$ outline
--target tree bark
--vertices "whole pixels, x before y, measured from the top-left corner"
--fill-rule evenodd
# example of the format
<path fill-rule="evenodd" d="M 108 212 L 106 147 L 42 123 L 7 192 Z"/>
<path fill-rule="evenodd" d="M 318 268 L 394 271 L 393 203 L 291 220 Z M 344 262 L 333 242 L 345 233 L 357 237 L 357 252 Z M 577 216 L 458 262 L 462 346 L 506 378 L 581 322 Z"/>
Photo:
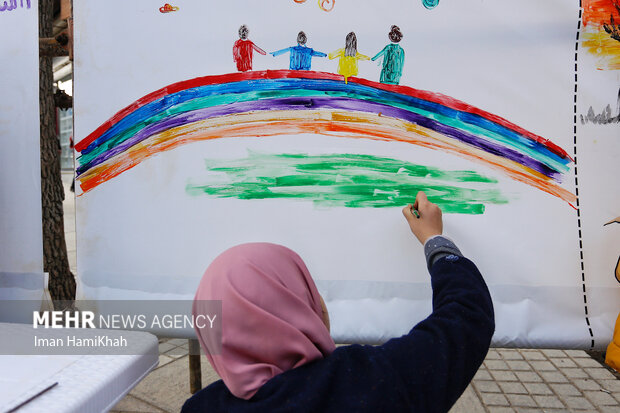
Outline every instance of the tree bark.
<path fill-rule="evenodd" d="M 63 204 L 64 196 L 60 167 L 60 143 L 56 131 L 56 114 L 53 95 L 53 80 L 52 57 L 40 57 L 40 82 L 39 86 L 40 108 L 40 137 L 42 220 L 43 237 L 44 271 L 49 272 L 49 291 L 53 300 L 74 300 L 76 286 L 74 277 L 69 266 L 64 230 Z M 39 38 L 52 37 L 53 31 L 53 0 L 39 0 Z"/>

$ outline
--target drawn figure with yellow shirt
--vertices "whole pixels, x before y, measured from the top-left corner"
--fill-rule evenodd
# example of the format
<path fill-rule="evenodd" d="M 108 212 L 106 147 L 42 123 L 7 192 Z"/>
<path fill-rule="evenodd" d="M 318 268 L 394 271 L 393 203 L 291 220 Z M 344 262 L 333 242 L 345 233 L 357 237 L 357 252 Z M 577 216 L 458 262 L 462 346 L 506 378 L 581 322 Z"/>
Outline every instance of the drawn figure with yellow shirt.
<path fill-rule="evenodd" d="M 357 52 L 357 39 L 354 32 L 351 32 L 346 36 L 345 47 L 337 50 L 329 54 L 329 59 L 339 58 L 339 62 L 337 72 L 345 77 L 345 83 L 348 83 L 348 77 L 355 76 L 358 74 L 358 60 L 371 60 L 368 56 L 361 54 Z"/>

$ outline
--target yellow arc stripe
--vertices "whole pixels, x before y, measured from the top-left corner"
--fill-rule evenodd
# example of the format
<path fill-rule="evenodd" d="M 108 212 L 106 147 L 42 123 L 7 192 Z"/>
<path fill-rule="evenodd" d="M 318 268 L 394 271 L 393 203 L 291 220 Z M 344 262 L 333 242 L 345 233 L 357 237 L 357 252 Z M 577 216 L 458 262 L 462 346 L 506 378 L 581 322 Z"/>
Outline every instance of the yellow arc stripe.
<path fill-rule="evenodd" d="M 337 137 L 362 138 L 385 141 L 399 141 L 434 149 L 441 149 L 480 163 L 484 163 L 516 180 L 530 185 L 562 199 L 569 203 L 575 202 L 575 195 L 556 184 L 544 175 L 524 165 L 484 151 L 462 142 L 456 141 L 437 132 L 410 122 L 377 114 L 331 110 L 308 111 L 283 110 L 285 111 L 270 111 L 250 112 L 203 120 L 180 126 L 158 133 L 140 142 L 121 153 L 96 166 L 78 177 L 85 192 L 135 166 L 149 157 L 191 142 L 228 137 L 262 137 L 288 134 L 311 133 Z"/>

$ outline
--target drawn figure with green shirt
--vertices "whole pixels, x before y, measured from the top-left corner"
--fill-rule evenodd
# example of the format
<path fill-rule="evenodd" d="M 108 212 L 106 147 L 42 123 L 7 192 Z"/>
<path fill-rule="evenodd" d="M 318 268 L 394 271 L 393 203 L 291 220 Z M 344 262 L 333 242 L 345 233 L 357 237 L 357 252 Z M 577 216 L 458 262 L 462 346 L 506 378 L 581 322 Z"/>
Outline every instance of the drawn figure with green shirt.
<path fill-rule="evenodd" d="M 398 26 L 393 25 L 388 35 L 392 43 L 386 46 L 375 56 L 371 59 L 374 61 L 383 56 L 382 69 L 380 79 L 380 83 L 398 85 L 402 74 L 405 56 L 404 50 L 398 44 L 401 40 L 403 36 Z"/>

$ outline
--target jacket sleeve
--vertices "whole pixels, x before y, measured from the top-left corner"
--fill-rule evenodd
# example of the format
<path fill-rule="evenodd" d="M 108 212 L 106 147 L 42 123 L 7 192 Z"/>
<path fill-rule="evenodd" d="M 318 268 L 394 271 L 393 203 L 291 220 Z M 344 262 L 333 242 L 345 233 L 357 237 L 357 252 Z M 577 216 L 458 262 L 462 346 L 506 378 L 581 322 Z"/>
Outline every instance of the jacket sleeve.
<path fill-rule="evenodd" d="M 332 60 L 339 57 L 342 57 L 344 53 L 344 49 L 340 48 L 342 49 L 339 49 L 329 53 L 328 56 L 329 59 Z"/>
<path fill-rule="evenodd" d="M 377 60 L 380 57 L 385 54 L 388 46 L 385 46 L 382 50 L 373 57 L 370 59 L 373 61 Z"/>
<path fill-rule="evenodd" d="M 291 48 L 289 47 L 290 48 L 286 48 L 276 51 L 269 53 L 272 54 L 274 56 L 278 56 L 285 53 L 290 52 Z"/>
<path fill-rule="evenodd" d="M 262 55 L 266 55 L 266 51 L 265 51 L 252 42 L 252 48 Z"/>
<path fill-rule="evenodd" d="M 433 293 L 433 311 L 430 316 L 415 326 L 407 335 L 389 341 L 377 349 L 397 374 L 396 381 L 402 388 L 403 396 L 407 398 L 414 411 L 437 412 L 447 412 L 464 391 L 486 356 L 495 327 L 493 306 L 488 289 L 477 267 L 468 259 L 457 255 L 449 254 L 441 257 L 432 264 L 430 270 Z"/>

